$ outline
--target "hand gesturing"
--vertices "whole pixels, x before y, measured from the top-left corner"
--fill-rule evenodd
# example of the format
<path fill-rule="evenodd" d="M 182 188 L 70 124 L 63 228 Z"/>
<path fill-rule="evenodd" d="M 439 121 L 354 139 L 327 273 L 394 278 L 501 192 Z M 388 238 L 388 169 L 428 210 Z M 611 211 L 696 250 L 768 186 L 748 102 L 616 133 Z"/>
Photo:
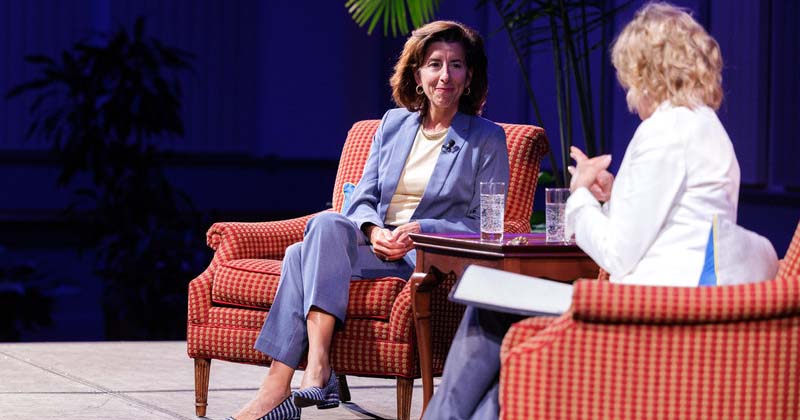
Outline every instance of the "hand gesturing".
<path fill-rule="evenodd" d="M 568 169 L 572 177 L 570 188 L 571 192 L 580 187 L 586 187 L 598 201 L 604 202 L 610 200 L 614 177 L 607 169 L 611 161 L 611 155 L 604 155 L 589 159 L 581 150 L 573 146 L 570 149 L 570 156 L 576 161 L 576 166 L 569 166 Z"/>

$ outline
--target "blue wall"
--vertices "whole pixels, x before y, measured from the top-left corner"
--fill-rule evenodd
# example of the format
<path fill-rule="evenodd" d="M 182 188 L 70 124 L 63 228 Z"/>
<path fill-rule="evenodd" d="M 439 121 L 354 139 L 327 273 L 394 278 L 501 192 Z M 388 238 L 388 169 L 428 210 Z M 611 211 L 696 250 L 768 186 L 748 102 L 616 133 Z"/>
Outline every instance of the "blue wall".
<path fill-rule="evenodd" d="M 192 1 L 74 0 L 68 3 L 49 0 L 14 1 L 4 0 L 0 2 L 0 25 L 6 29 L 0 32 L 0 88 L 5 89 L 30 77 L 32 68 L 21 60 L 25 53 L 55 53 L 82 36 L 120 24 L 129 25 L 137 15 L 145 14 L 152 35 L 197 54 L 196 71 L 184 78 L 186 137 L 168 146 L 184 153 L 223 154 L 251 157 L 273 156 L 289 159 L 337 160 L 346 131 L 354 120 L 379 117 L 391 104 L 387 79 L 404 40 L 381 37 L 380 28 L 371 36 L 353 23 L 340 1 L 316 2 L 313 8 L 297 1 Z M 740 0 L 732 8 L 729 1 L 685 0 L 677 2 L 693 10 L 698 18 L 720 42 L 725 60 L 724 82 L 726 99 L 719 113 L 736 146 L 745 185 L 779 192 L 800 186 L 800 168 L 793 163 L 798 155 L 797 142 L 792 141 L 799 111 L 800 83 L 796 75 L 800 53 L 800 42 L 796 26 L 800 18 L 797 1 Z M 485 116 L 498 121 L 537 123 L 524 94 L 522 79 L 496 12 L 490 7 L 475 8 L 471 2 L 443 0 L 437 17 L 463 21 L 485 33 L 490 61 L 490 96 Z M 621 154 L 639 120 L 625 110 L 624 95 L 607 67 L 602 81 L 598 72 L 592 75 L 596 90 L 602 83 L 611 88 L 606 102 L 596 105 L 603 110 L 611 152 Z M 558 145 L 552 65 L 549 51 L 529 52 L 528 71 L 543 110 L 543 123 L 554 145 Z M 28 119 L 24 101 L 0 102 L 0 114 L 7 117 L 0 128 L 0 153 L 44 149 L 42 141 L 21 141 Z M 639 5 L 625 11 L 616 19 L 614 34 Z M 605 51 L 594 54 L 595 69 L 599 69 Z"/>
<path fill-rule="evenodd" d="M 5 90 L 33 76 L 32 67 L 22 61 L 25 54 L 55 54 L 79 38 L 123 24 L 129 26 L 137 15 L 147 15 L 150 34 L 196 54 L 195 70 L 184 77 L 186 136 L 165 145 L 179 153 L 169 169 L 172 181 L 188 192 L 200 209 L 217 212 L 219 219 L 261 220 L 322 210 L 330 200 L 337 159 L 349 126 L 359 119 L 378 118 L 392 105 L 387 81 L 404 40 L 381 37 L 381 27 L 371 36 L 353 22 L 341 1 L 306 2 L 282 0 L 174 0 L 167 2 L 156 0 L 0 0 L 0 89 Z M 743 171 L 739 223 L 769 237 L 782 255 L 800 215 L 800 151 L 795 136 L 800 115 L 800 79 L 797 75 L 800 57 L 800 6 L 794 0 L 687 0 L 675 2 L 688 7 L 719 41 L 725 59 L 724 84 L 726 98 L 719 113 L 733 141 Z M 70 227 L 51 228 L 62 222 L 61 211 L 70 200 L 71 190 L 55 188 L 56 164 L 46 156 L 47 145 L 42 140 L 22 141 L 28 123 L 27 100 L 0 101 L 0 231 L 5 239 L 0 244 L 20 258 L 63 262 L 52 268 L 67 267 L 74 277 L 92 279 L 86 258 L 75 253 Z M 485 35 L 490 63 L 490 94 L 485 116 L 496 121 L 538 124 L 524 93 L 521 75 L 496 12 L 488 7 L 474 8 L 476 1 L 442 0 L 438 18 L 464 21 Z M 602 79 L 598 70 L 592 77 L 596 89 L 605 86 L 610 94 L 596 105 L 602 110 L 609 151 L 620 158 L 639 120 L 627 111 L 624 95 L 607 66 Z M 526 60 L 553 148 L 559 146 L 551 52 L 530 51 Z M 88 332 L 73 333 L 96 315 L 96 309 L 59 320 L 64 337 L 102 338 L 96 327 Z M 91 280 L 78 280 L 75 286 L 96 301 L 98 293 Z M 619 15 L 611 32 L 615 35 L 641 3 Z M 596 69 L 607 63 L 606 51 L 595 52 Z M 576 117 L 577 144 L 582 144 Z M 60 309 L 66 314 L 75 309 L 68 305 Z"/>

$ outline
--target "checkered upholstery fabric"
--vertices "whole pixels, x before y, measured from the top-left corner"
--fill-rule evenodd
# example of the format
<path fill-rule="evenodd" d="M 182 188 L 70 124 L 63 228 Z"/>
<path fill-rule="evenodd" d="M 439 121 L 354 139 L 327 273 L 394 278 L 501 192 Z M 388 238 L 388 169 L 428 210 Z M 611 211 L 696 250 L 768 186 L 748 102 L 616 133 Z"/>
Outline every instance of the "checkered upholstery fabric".
<path fill-rule="evenodd" d="M 663 324 L 684 323 L 735 322 L 756 318 L 767 318 L 791 315 L 800 304 L 800 283 L 795 275 L 762 282 L 722 287 L 687 288 L 683 287 L 658 287 L 634 285 L 624 285 L 586 280 L 576 281 L 573 297 L 573 315 L 575 319 L 590 322 L 610 322 Z M 740 308 L 734 312 L 729 309 L 733 307 Z"/>
<path fill-rule="evenodd" d="M 349 304 L 347 310 L 347 318 L 370 318 L 388 320 L 396 299 L 398 295 L 405 285 L 407 279 L 403 279 L 395 277 L 385 277 L 387 278 L 353 280 L 350 284 Z"/>
<path fill-rule="evenodd" d="M 217 268 L 211 296 L 212 303 L 219 305 L 268 310 L 274 300 L 277 290 L 280 277 L 281 261 L 262 259 L 242 259 L 223 262 Z M 395 298 L 406 283 L 404 279 L 393 277 L 352 281 L 350 289 L 350 302 L 347 313 L 347 318 L 371 318 L 388 320 Z"/>
<path fill-rule="evenodd" d="M 269 308 L 276 294 L 279 281 L 281 266 L 281 261 L 264 259 L 239 259 L 223 262 L 218 266 L 215 275 L 211 298 L 215 304 L 236 306 L 250 308 L 259 308 L 265 310 Z"/>
<path fill-rule="evenodd" d="M 432 310 L 431 323 L 431 341 L 432 365 L 434 374 L 438 375 L 443 372 L 444 364 L 448 352 L 454 336 L 463 315 L 464 309 L 463 305 L 456 304 L 448 300 L 447 296 L 454 285 L 457 279 L 454 275 L 449 275 L 431 292 L 431 306 Z"/>
<path fill-rule="evenodd" d="M 209 268 L 189 283 L 187 323 L 190 325 L 195 324 L 202 324 L 208 322 L 208 313 L 211 307 L 211 287 L 213 280 L 213 270 Z"/>
<path fill-rule="evenodd" d="M 237 362 L 266 365 L 270 363 L 270 358 L 252 348 L 268 312 L 234 308 L 215 307 L 210 309 L 208 322 L 201 324 L 190 323 L 187 334 L 188 352 L 196 357 L 206 357 Z M 366 319 L 348 319 L 347 328 L 337 331 L 334 336 L 332 360 L 338 371 L 376 376 L 399 376 L 382 371 L 379 366 L 391 366 L 393 372 L 404 373 L 415 369 L 415 359 L 404 357 L 413 355 L 402 353 L 376 353 L 372 355 L 370 364 L 360 367 L 353 362 L 354 358 L 366 351 L 374 352 L 382 348 L 405 348 L 412 344 L 393 341 L 390 335 L 390 326 L 388 322 Z M 339 365 L 336 361 L 344 361 L 346 365 Z M 357 342 L 374 343 L 362 345 Z M 406 370 L 397 369 L 402 365 Z"/>
<path fill-rule="evenodd" d="M 349 131 L 347 139 L 343 148 L 335 182 L 332 201 L 333 207 L 336 211 L 341 211 L 342 206 L 344 199 L 343 187 L 346 182 L 357 184 L 361 178 L 372 143 L 374 135 L 380 123 L 380 120 L 363 120 L 355 123 Z"/>
<path fill-rule="evenodd" d="M 779 269 L 776 277 L 788 276 L 788 275 L 800 273 L 800 224 L 799 222 L 789 247 L 784 258 L 780 262 Z"/>
<path fill-rule="evenodd" d="M 390 336 L 392 340 L 403 342 L 412 342 L 415 338 L 410 286 L 407 282 L 397 297 L 392 308 L 390 319 Z"/>
<path fill-rule="evenodd" d="M 230 222 L 214 223 L 207 233 L 207 243 L 215 252 L 213 263 L 218 263 L 245 258 L 260 258 L 279 259 L 283 258 L 286 248 L 291 244 L 302 241 L 305 224 L 315 215 L 310 215 L 289 220 L 251 223 Z"/>
<path fill-rule="evenodd" d="M 256 223 L 216 223 L 208 231 L 207 242 L 216 252 L 208 269 L 190 283 L 187 335 L 187 348 L 190 357 L 216 359 L 263 365 L 271 363 L 269 358 L 253 349 L 253 345 L 275 297 L 280 274 L 281 263 L 286 247 L 301 240 L 307 222 L 313 215 L 290 220 Z M 334 336 L 331 354 L 333 367 L 341 374 L 408 378 L 420 377 L 418 364 L 409 287 L 405 278 L 364 279 L 351 282 L 346 324 Z M 507 134 L 511 173 L 506 210 L 506 230 L 512 232 L 527 232 L 541 159 L 548 147 L 544 130 L 535 126 L 502 124 Z M 342 188 L 345 182 L 357 183 L 360 179 L 379 120 L 371 120 L 354 123 L 344 145 L 333 192 L 333 207 L 327 211 L 340 210 L 343 202 Z M 455 279 L 450 279 L 433 293 L 432 304 L 436 311 L 433 318 L 434 372 L 441 373 L 445 357 L 464 308 L 447 301 L 447 294 Z"/>
<path fill-rule="evenodd" d="M 800 250 L 800 236 L 796 233 L 776 279 L 760 283 L 710 288 L 680 288 L 635 286 L 586 281 L 577 282 L 571 311 L 545 325 L 529 319 L 512 326 L 503 343 L 500 393 L 501 419 L 643 419 L 666 420 L 795 419 L 800 418 L 800 277 L 796 258 Z"/>
<path fill-rule="evenodd" d="M 540 317 L 533 317 L 525 319 L 514 324 L 514 328 L 510 329 L 503 339 L 503 345 L 501 350 L 507 351 L 509 349 L 516 347 L 516 345 L 533 336 L 552 324 L 556 317 L 546 316 L 542 316 Z M 505 355 L 501 354 L 501 358 Z"/>
<path fill-rule="evenodd" d="M 535 126 L 500 123 L 499 125 L 505 130 L 507 141 L 510 166 L 510 176 L 505 213 L 505 224 L 504 228 L 505 232 L 522 233 L 530 232 L 530 217 L 533 205 L 533 195 L 537 185 L 541 159 L 549 149 L 547 139 L 543 129 Z"/>

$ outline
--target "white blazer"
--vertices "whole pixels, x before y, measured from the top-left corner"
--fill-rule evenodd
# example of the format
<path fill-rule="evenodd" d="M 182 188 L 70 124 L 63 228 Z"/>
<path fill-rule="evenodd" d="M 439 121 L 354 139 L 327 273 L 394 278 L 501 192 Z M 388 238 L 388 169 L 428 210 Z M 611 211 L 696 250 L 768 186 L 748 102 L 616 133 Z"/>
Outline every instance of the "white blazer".
<path fill-rule="evenodd" d="M 666 101 L 648 118 L 639 125 L 627 149 L 614 183 L 610 200 L 602 208 L 586 188 L 576 190 L 568 200 L 566 209 L 568 233 L 574 230 L 577 244 L 611 275 L 611 281 L 620 283 L 682 286 L 697 286 L 703 263 L 713 214 L 735 223 L 740 181 L 740 170 L 730 139 L 714 111 L 705 106 L 694 109 L 674 107 Z"/>

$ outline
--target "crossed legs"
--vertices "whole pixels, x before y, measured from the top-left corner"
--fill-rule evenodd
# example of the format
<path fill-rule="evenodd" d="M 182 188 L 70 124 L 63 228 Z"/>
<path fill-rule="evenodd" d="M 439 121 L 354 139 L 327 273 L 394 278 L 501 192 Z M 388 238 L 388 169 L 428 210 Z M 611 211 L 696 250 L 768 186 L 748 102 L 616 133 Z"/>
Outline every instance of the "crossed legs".
<path fill-rule="evenodd" d="M 313 307 L 307 317 L 308 343 L 308 362 L 300 385 L 301 389 L 313 386 L 322 387 L 327 383 L 331 371 L 329 353 L 336 320 L 333 316 Z M 256 420 L 272 410 L 291 395 L 291 381 L 295 372 L 295 368 L 277 360 L 274 360 L 255 397 L 234 416 L 238 420 Z"/>
<path fill-rule="evenodd" d="M 331 374 L 330 352 L 333 335 L 337 322 L 344 322 L 349 298 L 349 286 L 351 278 L 371 278 L 389 275 L 407 278 L 413 270 L 413 256 L 394 262 L 381 261 L 372 253 L 366 238 L 353 221 L 337 213 L 322 213 L 309 221 L 303 241 L 287 248 L 283 262 L 278 290 L 270 311 L 254 347 L 272 358 L 272 365 L 257 394 L 236 416 L 236 420 L 249 420 L 263 416 L 291 395 L 291 378 L 307 350 L 307 363 L 300 389 L 325 386 Z"/>

